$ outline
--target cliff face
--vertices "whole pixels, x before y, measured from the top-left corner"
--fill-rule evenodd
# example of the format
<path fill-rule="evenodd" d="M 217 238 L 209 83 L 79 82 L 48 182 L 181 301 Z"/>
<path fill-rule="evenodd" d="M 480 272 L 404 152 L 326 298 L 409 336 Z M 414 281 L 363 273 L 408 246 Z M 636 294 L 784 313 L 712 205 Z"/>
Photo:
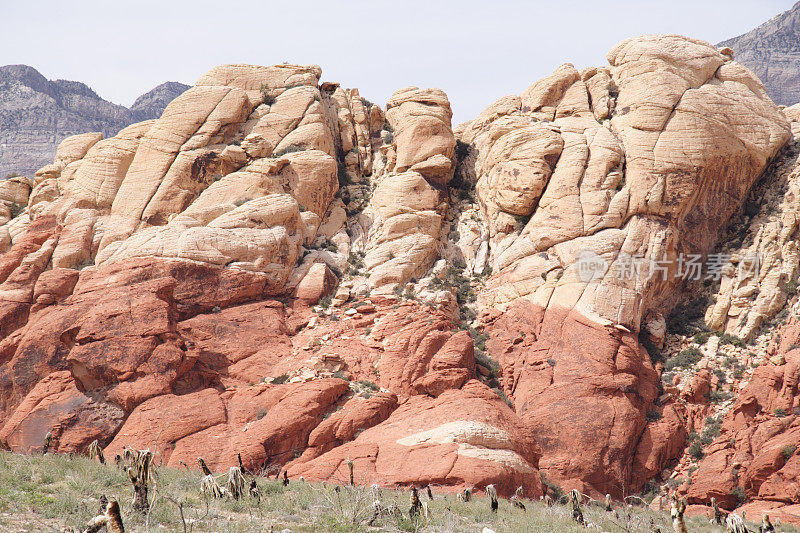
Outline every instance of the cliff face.
<path fill-rule="evenodd" d="M 750 69 L 760 78 L 765 85 L 769 95 L 776 103 L 789 106 L 800 102 L 800 1 L 791 9 L 777 16 L 746 34 L 722 42 L 717 46 L 726 46 L 734 49 L 736 60 Z"/>
<path fill-rule="evenodd" d="M 112 456 L 125 446 L 146 447 L 158 439 L 163 461 L 176 466 L 202 455 L 215 470 L 235 464 L 239 452 L 247 467 L 283 469 L 307 479 L 345 479 L 347 459 L 353 459 L 358 482 L 495 486 L 506 495 L 521 485 L 534 498 L 544 491 L 539 473 L 567 488 L 618 496 L 637 490 L 683 452 L 686 413 L 703 402 L 702 394 L 685 396 L 672 424 L 657 423 L 648 413 L 664 406 L 658 385 L 663 367 L 639 343 L 662 344 L 666 316 L 682 291 L 681 256 L 708 254 L 763 172 L 792 136 L 790 123 L 752 73 L 707 43 L 678 36 L 647 36 L 623 41 L 608 54 L 609 66 L 579 70 L 568 64 L 519 94 L 501 98 L 472 121 L 452 129 L 450 103 L 442 90 L 411 87 L 396 91 L 383 109 L 333 82 L 320 83 L 320 67 L 220 65 L 169 104 L 159 118 L 129 126 L 110 139 L 89 133 L 68 138 L 34 179 L 14 178 L 0 184 L 0 442 L 17 451 L 36 449 L 49 430 L 59 451 L 80 451 L 97 438 Z"/>
<path fill-rule="evenodd" d="M 52 160 L 56 148 L 63 139 L 71 135 L 94 131 L 101 132 L 107 137 L 115 135 L 122 128 L 134 122 L 157 117 L 165 105 L 189 87 L 172 82 L 163 84 L 139 98 L 131 109 L 105 101 L 87 86 L 79 82 L 63 80 L 49 81 L 33 68 L 25 65 L 9 65 L 0 68 L 0 178 L 12 172 L 30 176 L 40 167 Z"/>

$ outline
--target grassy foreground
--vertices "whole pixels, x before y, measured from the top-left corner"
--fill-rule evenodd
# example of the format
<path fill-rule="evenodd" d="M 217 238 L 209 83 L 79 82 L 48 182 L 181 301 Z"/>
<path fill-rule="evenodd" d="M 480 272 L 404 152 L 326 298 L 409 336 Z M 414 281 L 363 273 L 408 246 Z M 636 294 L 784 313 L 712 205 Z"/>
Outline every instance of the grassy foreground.
<path fill-rule="evenodd" d="M 293 481 L 285 488 L 278 480 L 259 478 L 260 502 L 247 497 L 238 501 L 223 499 L 206 501 L 199 493 L 201 474 L 196 471 L 159 468 L 150 489 L 151 510 L 147 516 L 131 511 L 132 488 L 126 474 L 111 465 L 103 466 L 86 458 L 51 455 L 31 456 L 0 452 L 0 531 L 60 531 L 72 527 L 82 529 L 90 518 L 97 514 L 101 494 L 120 502 L 126 531 L 254 532 L 290 530 L 294 532 L 319 531 L 329 532 L 374 531 L 480 532 L 487 527 L 497 532 L 518 531 L 565 533 L 587 531 L 571 521 L 569 507 L 556 505 L 552 507 L 526 500 L 527 512 L 516 508 L 504 499 L 496 516 L 491 513 L 486 499 L 477 497 L 468 503 L 458 502 L 453 494 L 434 494 L 434 500 L 428 503 L 431 519 L 409 520 L 409 491 L 386 489 L 377 491 L 384 506 L 393 504 L 403 511 L 403 516 L 383 516 L 368 525 L 373 515 L 373 491 L 368 487 L 342 487 Z M 658 528 L 664 533 L 671 531 L 668 514 L 639 509 L 621 509 L 613 514 L 586 505 L 584 512 L 586 519 L 608 532 L 650 532 Z M 688 520 L 689 532 L 724 531 L 699 518 Z"/>

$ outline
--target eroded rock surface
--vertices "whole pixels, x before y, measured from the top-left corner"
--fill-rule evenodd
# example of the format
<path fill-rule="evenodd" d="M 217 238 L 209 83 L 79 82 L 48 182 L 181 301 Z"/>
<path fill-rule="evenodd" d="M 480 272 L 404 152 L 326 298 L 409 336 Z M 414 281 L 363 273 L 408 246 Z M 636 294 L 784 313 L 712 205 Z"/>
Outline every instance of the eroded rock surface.
<path fill-rule="evenodd" d="M 310 479 L 346 481 L 346 462 L 353 459 L 359 483 L 482 487 L 491 482 L 505 495 L 522 485 L 530 498 L 543 494 L 539 468 L 550 481 L 591 494 L 625 495 L 659 474 L 682 452 L 688 434 L 707 413 L 708 372 L 674 397 L 659 390 L 661 367 L 640 344 L 640 332 L 663 342 L 664 316 L 679 297 L 682 283 L 675 273 L 679 254 L 707 254 L 764 169 L 791 137 L 790 124 L 751 73 L 706 43 L 677 36 L 646 36 L 621 42 L 609 54 L 609 66 L 580 71 L 566 64 L 522 93 L 497 100 L 476 119 L 452 129 L 450 103 L 442 90 L 411 87 L 394 92 L 384 111 L 352 90 L 321 79 L 319 66 L 217 66 L 167 106 L 160 118 L 129 126 L 112 139 L 90 134 L 68 138 L 35 179 L 0 183 L 0 442 L 18 451 L 34 450 L 51 430 L 56 451 L 78 451 L 96 437 L 112 456 L 127 446 L 158 448 L 162 463 L 192 465 L 200 454 L 214 470 L 225 470 L 241 456 L 248 468 L 280 471 Z M 651 265 L 667 258 L 665 277 Z M 602 267 L 585 273 L 586 257 Z"/>

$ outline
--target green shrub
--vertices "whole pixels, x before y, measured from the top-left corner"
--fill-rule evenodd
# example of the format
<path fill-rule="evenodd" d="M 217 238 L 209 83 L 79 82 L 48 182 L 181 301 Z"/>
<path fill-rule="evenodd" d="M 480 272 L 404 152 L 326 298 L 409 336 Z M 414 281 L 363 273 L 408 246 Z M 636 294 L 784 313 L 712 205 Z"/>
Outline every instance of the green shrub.
<path fill-rule="evenodd" d="M 700 345 L 704 345 L 713 334 L 712 332 L 706 331 L 704 332 L 699 332 L 694 335 L 693 340 L 696 344 Z"/>
<path fill-rule="evenodd" d="M 492 371 L 498 371 L 500 367 L 499 363 L 494 359 L 487 355 L 483 352 L 477 349 L 474 356 L 476 364 L 484 367 Z"/>
<path fill-rule="evenodd" d="M 694 347 L 690 347 L 683 350 L 678 354 L 670 358 L 665 362 L 664 367 L 665 370 L 670 371 L 678 367 L 687 368 L 698 362 L 702 359 L 702 354 L 698 348 Z"/>
<path fill-rule="evenodd" d="M 775 409 L 774 413 L 776 417 L 781 418 L 788 416 L 788 412 L 784 409 L 780 408 L 776 409 Z"/>
<path fill-rule="evenodd" d="M 689 447 L 688 450 L 689 455 L 696 460 L 702 459 L 704 455 L 703 448 L 702 444 L 698 441 L 694 441 Z"/>
<path fill-rule="evenodd" d="M 373 382 L 366 380 L 359 380 L 358 383 L 364 387 L 372 391 L 378 391 L 380 387 L 376 384 Z"/>
<path fill-rule="evenodd" d="M 499 387 L 496 387 L 492 389 L 509 407 L 513 409 L 515 407 L 514 406 L 510 399 L 508 398 L 503 389 Z"/>
<path fill-rule="evenodd" d="M 744 347 L 745 343 L 743 340 L 736 336 L 727 333 L 723 333 L 719 335 L 721 345 L 731 344 L 737 347 Z"/>
<path fill-rule="evenodd" d="M 547 487 L 547 492 L 551 497 L 556 502 L 563 498 L 565 494 L 563 490 L 557 483 L 549 481 L 546 477 L 545 474 L 540 471 L 540 477 L 543 485 Z"/>
<path fill-rule="evenodd" d="M 289 378 L 288 374 L 283 374 L 281 375 L 276 377 L 271 380 L 272 385 L 273 384 L 283 384 L 287 382 Z"/>

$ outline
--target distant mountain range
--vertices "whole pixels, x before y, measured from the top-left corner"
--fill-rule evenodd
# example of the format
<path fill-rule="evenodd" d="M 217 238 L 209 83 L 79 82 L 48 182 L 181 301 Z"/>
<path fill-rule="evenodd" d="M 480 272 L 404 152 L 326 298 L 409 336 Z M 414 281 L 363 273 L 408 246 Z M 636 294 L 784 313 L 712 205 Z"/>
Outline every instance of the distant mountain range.
<path fill-rule="evenodd" d="M 48 80 L 34 68 L 26 65 L 9 65 L 0 67 L 0 179 L 12 172 L 30 176 L 38 169 L 52 161 L 56 149 L 61 140 L 70 135 L 92 131 L 101 131 L 107 137 L 115 135 L 122 128 L 132 123 L 158 117 L 169 102 L 190 87 L 176 82 L 165 82 L 139 97 L 130 108 L 106 101 L 85 84 L 76 81 L 60 80 Z"/>
<path fill-rule="evenodd" d="M 744 35 L 719 43 L 719 46 L 727 46 L 734 50 L 736 60 L 751 69 L 765 85 L 769 95 L 775 103 L 789 106 L 800 102 L 800 1 L 789 10 L 775 17 Z"/>

